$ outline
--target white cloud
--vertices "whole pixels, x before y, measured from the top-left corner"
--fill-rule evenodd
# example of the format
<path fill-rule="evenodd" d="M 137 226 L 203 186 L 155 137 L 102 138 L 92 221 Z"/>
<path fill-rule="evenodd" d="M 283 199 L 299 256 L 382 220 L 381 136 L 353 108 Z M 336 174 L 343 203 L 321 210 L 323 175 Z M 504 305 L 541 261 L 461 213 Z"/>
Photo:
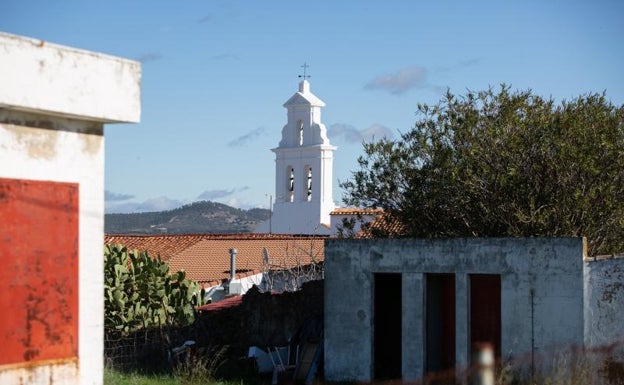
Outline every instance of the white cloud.
<path fill-rule="evenodd" d="M 105 214 L 120 213 L 134 213 L 147 212 L 166 211 L 178 208 L 193 202 L 178 200 L 163 196 L 149 199 L 142 202 L 119 202 L 123 199 L 107 199 L 105 202 Z M 223 203 L 230 206 L 242 209 L 248 209 L 258 207 L 258 205 L 241 201 L 240 197 L 235 197 L 232 195 L 252 189 L 248 186 L 243 186 L 230 189 L 220 189 L 206 190 L 197 197 L 195 201 L 199 201 L 206 200 Z M 115 194 L 107 191 L 107 197 L 123 197 L 125 200 L 133 197 L 129 195 Z"/>
<path fill-rule="evenodd" d="M 365 89 L 377 90 L 377 89 L 389 91 L 391 93 L 395 95 L 399 95 L 416 88 L 427 88 L 428 86 L 426 81 L 427 75 L 427 71 L 424 67 L 414 66 L 401 69 L 396 72 L 379 76 L 370 81 L 365 85 Z"/>
<path fill-rule="evenodd" d="M 144 212 L 165 211 L 177 208 L 185 204 L 185 202 L 161 196 L 162 197 L 153 198 L 140 202 L 131 202 L 116 204 L 105 202 L 105 213 L 131 213 Z"/>
<path fill-rule="evenodd" d="M 134 196 L 132 195 L 119 193 L 115 193 L 108 190 L 105 190 L 105 201 L 120 201 L 132 199 Z"/>
<path fill-rule="evenodd" d="M 229 199 L 225 204 L 232 207 L 239 208 L 241 207 L 241 203 L 237 198 L 233 197 L 234 198 Z"/>
<path fill-rule="evenodd" d="M 264 127 L 260 127 L 255 129 L 254 129 L 244 135 L 237 138 L 231 141 L 227 144 L 230 147 L 237 147 L 242 146 L 262 135 L 266 132 Z"/>
<path fill-rule="evenodd" d="M 155 61 L 162 59 L 163 55 L 159 53 L 145 53 L 136 59 L 142 63 L 143 63 Z"/>
<path fill-rule="evenodd" d="M 350 143 L 361 143 L 364 141 L 369 141 L 375 139 L 380 139 L 384 137 L 390 139 L 394 136 L 392 131 L 388 128 L 379 124 L 374 124 L 365 129 L 359 130 L 354 126 L 346 124 L 332 124 L 328 130 L 328 136 L 333 139 L 336 138 L 341 137 L 346 141 Z"/>
<path fill-rule="evenodd" d="M 237 190 L 233 189 L 228 190 L 224 189 L 217 189 L 213 190 L 207 190 L 201 193 L 197 198 L 199 200 L 207 200 L 211 201 L 217 199 L 229 196 L 233 194 Z"/>

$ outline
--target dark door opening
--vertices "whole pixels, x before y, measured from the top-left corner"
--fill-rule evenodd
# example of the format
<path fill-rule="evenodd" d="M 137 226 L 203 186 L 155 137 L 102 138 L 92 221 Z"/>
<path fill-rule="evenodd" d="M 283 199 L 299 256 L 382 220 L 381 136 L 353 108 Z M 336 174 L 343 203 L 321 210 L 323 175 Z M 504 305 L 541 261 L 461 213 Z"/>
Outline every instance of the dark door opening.
<path fill-rule="evenodd" d="M 500 275 L 482 274 L 470 275 L 470 345 L 472 350 L 478 345 L 486 344 L 492 346 L 496 360 L 501 357 L 501 282 Z"/>
<path fill-rule="evenodd" d="M 425 371 L 428 377 L 442 377 L 444 372 L 450 371 L 455 365 L 456 324 L 455 319 L 455 274 L 425 274 L 426 286 L 425 290 L 426 296 L 425 300 L 426 314 L 425 336 L 426 346 L 425 355 L 426 359 L 425 366 Z"/>
<path fill-rule="evenodd" d="M 373 320 L 373 358 L 374 370 L 373 375 L 374 379 L 397 379 L 402 377 L 402 275 L 397 273 L 375 273 L 374 277 Z"/>

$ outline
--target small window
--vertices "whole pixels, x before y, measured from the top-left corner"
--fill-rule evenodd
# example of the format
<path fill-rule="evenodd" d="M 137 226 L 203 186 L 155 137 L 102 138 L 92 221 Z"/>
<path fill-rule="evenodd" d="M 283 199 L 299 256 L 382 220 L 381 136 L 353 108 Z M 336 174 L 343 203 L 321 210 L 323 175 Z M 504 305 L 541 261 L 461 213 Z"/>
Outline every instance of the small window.
<path fill-rule="evenodd" d="M 307 200 L 310 201 L 312 196 L 312 169 L 313 168 L 309 167 L 307 169 Z"/>
<path fill-rule="evenodd" d="M 303 144 L 303 137 L 304 131 L 303 124 L 302 120 L 298 120 L 297 123 L 297 124 L 299 131 L 299 145 L 302 146 Z"/>

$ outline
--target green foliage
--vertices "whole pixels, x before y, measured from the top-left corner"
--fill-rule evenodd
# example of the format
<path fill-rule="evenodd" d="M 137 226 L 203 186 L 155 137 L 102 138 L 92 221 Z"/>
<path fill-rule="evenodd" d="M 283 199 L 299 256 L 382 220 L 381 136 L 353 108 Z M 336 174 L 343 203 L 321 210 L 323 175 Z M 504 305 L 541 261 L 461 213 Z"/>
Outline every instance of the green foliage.
<path fill-rule="evenodd" d="M 127 332 L 157 326 L 185 325 L 193 322 L 195 314 L 194 308 L 202 303 L 203 293 L 198 290 L 198 285 L 193 281 L 186 279 L 183 270 L 169 275 L 169 266 L 158 258 L 150 258 L 146 252 L 128 251 L 125 247 L 118 245 L 107 245 L 104 250 L 105 266 L 105 328 Z"/>
<path fill-rule="evenodd" d="M 241 385 L 241 382 L 226 382 L 207 377 L 197 376 L 193 378 L 188 378 L 186 375 L 181 377 L 176 374 L 172 375 L 158 374 L 153 375 L 134 372 L 128 373 L 116 371 L 108 368 L 104 368 L 103 385 Z"/>
<path fill-rule="evenodd" d="M 139 373 L 125 373 L 108 368 L 104 368 L 103 385 L 179 385 L 180 381 L 170 375 L 151 375 Z"/>
<path fill-rule="evenodd" d="M 403 231 L 398 236 L 415 237 L 584 236 L 588 238 L 590 255 L 624 252 L 624 106 L 615 106 L 602 94 L 590 94 L 557 104 L 551 99 L 544 99 L 527 91 L 511 91 L 509 86 L 503 84 L 498 91 L 469 92 L 464 96 L 455 96 L 449 92 L 436 106 L 419 105 L 415 127 L 395 141 L 386 139 L 364 144 L 364 155 L 359 158 L 359 169 L 341 186 L 345 191 L 345 203 L 362 207 L 381 208 L 403 225 Z M 381 229 L 376 229 L 376 236 L 389 236 Z"/>
<path fill-rule="evenodd" d="M 174 366 L 173 373 L 176 378 L 180 379 L 182 383 L 189 384 L 214 382 L 218 369 L 225 361 L 225 357 L 228 347 L 222 346 L 220 347 L 211 349 L 203 348 L 194 354 L 189 355 L 183 360 L 178 365 Z"/>
<path fill-rule="evenodd" d="M 355 229 L 356 224 L 358 220 L 361 221 L 363 216 L 359 215 L 355 217 L 346 218 L 342 218 L 341 224 L 337 226 L 338 231 L 337 238 L 354 238 L 356 234 Z"/>

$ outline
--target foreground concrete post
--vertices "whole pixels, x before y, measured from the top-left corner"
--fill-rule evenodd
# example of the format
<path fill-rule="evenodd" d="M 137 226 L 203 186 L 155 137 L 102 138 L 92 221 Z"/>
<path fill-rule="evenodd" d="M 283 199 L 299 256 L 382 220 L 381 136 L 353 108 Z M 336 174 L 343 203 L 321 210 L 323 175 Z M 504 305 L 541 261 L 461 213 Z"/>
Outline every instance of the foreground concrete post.
<path fill-rule="evenodd" d="M 403 360 L 402 371 L 404 383 L 415 383 L 424 377 L 424 344 L 414 344 L 413 341 L 424 341 L 424 313 L 425 309 L 424 298 L 424 274 L 420 273 L 405 273 L 403 276 L 403 291 L 402 296 L 404 305 L 403 318 L 403 344 L 402 348 L 403 354 Z"/>
<path fill-rule="evenodd" d="M 2 226 L 0 249 L 4 265 L 0 272 L 0 306 L 4 314 L 0 326 L 0 384 L 101 384 L 103 372 L 103 252 L 102 247 L 104 223 L 104 150 L 103 124 L 113 122 L 138 122 L 140 118 L 140 63 L 57 45 L 38 40 L 0 33 L 0 222 Z"/>
<path fill-rule="evenodd" d="M 455 286 L 456 284 L 456 361 L 455 366 L 461 379 L 463 376 L 462 371 L 468 368 L 469 364 L 468 354 L 469 336 L 468 324 L 469 310 L 469 287 L 469 278 L 468 274 L 458 274 L 456 276 Z"/>
<path fill-rule="evenodd" d="M 471 359 L 472 360 L 470 377 L 471 376 L 471 385 L 494 385 L 495 381 L 495 358 L 494 349 L 492 345 L 488 343 L 481 343 L 473 345 Z"/>

